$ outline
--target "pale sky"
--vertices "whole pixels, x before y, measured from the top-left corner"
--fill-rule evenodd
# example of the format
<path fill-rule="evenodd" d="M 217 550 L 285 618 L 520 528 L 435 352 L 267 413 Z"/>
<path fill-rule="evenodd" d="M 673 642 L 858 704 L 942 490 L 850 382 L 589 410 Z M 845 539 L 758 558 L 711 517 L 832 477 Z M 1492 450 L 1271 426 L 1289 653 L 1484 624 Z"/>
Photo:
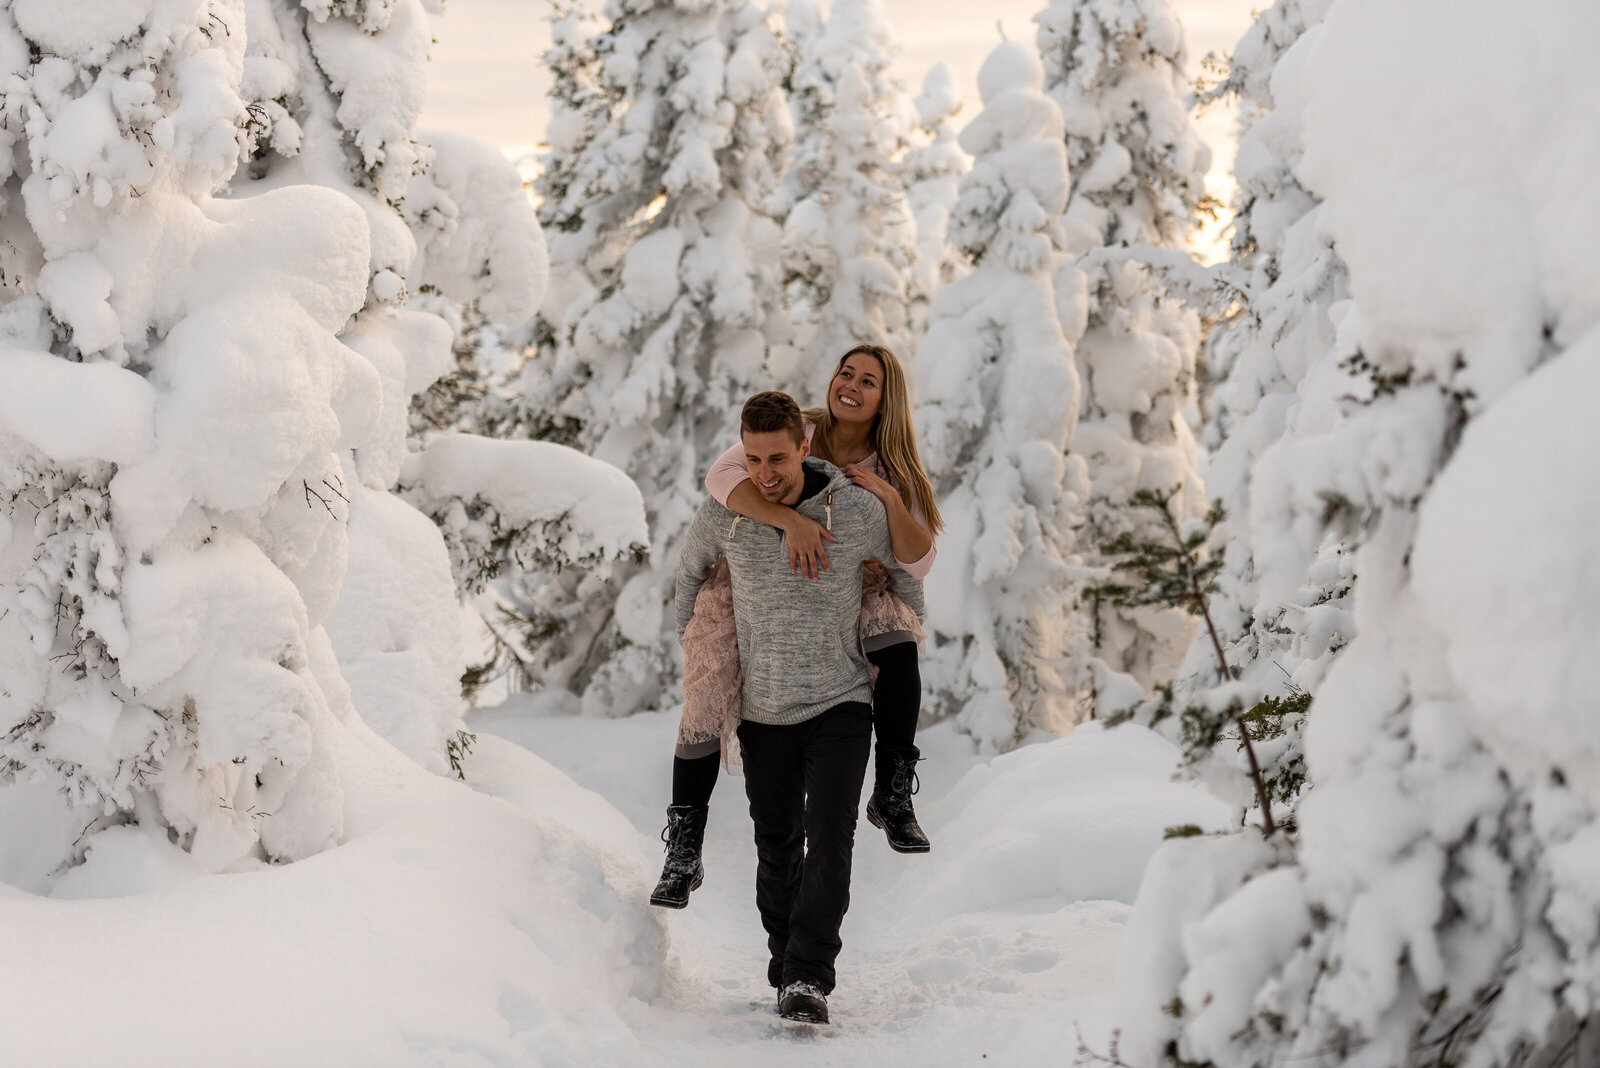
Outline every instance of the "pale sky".
<path fill-rule="evenodd" d="M 548 45 L 547 0 L 449 0 L 446 15 L 435 19 L 429 94 L 422 124 L 472 134 L 512 151 L 542 142 L 548 112 L 545 96 L 550 81 L 538 58 Z M 927 69 L 940 60 L 950 63 L 961 82 L 965 104 L 956 124 L 970 119 L 978 109 L 976 73 L 983 60 L 1004 33 L 1008 39 L 1033 41 L 1032 15 L 1047 6 L 1046 0 L 882 0 L 900 50 L 894 70 L 914 96 Z M 1175 0 L 1175 8 L 1187 28 L 1191 68 L 1210 50 L 1226 55 L 1249 25 L 1255 0 Z M 1226 175 L 1232 158 L 1232 112 L 1218 108 L 1202 120 L 1202 131 L 1215 148 L 1208 188 L 1226 202 L 1233 189 Z M 1217 256 L 1213 235 L 1203 234 L 1196 244 L 1207 259 Z"/>

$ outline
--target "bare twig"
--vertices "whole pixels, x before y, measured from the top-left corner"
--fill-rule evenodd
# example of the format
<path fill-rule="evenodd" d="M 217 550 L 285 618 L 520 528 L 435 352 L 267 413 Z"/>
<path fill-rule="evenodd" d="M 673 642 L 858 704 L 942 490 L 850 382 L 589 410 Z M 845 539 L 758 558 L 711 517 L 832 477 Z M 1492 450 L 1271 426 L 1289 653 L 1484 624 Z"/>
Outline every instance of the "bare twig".
<path fill-rule="evenodd" d="M 337 515 L 332 509 L 330 501 L 320 493 L 312 488 L 307 480 L 303 479 L 302 483 L 304 488 L 305 497 L 308 508 L 314 507 L 311 502 L 313 498 L 320 502 L 330 515 L 337 519 Z"/>

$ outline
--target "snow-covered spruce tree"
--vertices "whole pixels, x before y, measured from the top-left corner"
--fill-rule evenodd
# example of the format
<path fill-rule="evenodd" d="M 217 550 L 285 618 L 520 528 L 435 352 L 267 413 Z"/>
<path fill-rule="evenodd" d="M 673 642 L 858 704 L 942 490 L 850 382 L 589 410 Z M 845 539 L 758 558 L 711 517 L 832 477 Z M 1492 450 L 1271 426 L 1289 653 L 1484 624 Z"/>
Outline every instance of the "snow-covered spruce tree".
<path fill-rule="evenodd" d="M 1170 284 L 1183 286 L 1191 302 L 1205 302 L 1208 272 L 1217 322 L 1207 340 L 1211 361 L 1230 372 L 1213 394 L 1215 420 L 1206 428 L 1213 450 L 1207 466 L 1207 491 L 1223 517 L 1210 537 L 1210 551 L 1223 560 L 1206 612 L 1222 640 L 1229 673 L 1239 684 L 1217 689 L 1218 665 L 1209 633 L 1197 634 L 1178 676 L 1173 700 L 1159 695 L 1137 713 L 1143 723 L 1169 709 L 1226 724 L 1237 705 L 1263 734 L 1256 740 L 1264 774 L 1281 802 L 1305 776 L 1302 731 L 1307 700 L 1353 632 L 1348 603 L 1354 581 L 1346 534 L 1331 532 L 1289 595 L 1262 596 L 1258 578 L 1258 542 L 1251 525 L 1253 466 L 1266 449 L 1287 435 L 1321 431 L 1335 414 L 1348 384 L 1334 349 L 1332 307 L 1347 295 L 1343 263 L 1320 234 L 1320 201 L 1302 186 L 1291 170 L 1302 154 L 1300 123 L 1305 48 L 1293 46 L 1321 14 L 1315 5 L 1289 0 L 1265 11 L 1240 42 L 1218 94 L 1240 93 L 1242 132 L 1235 170 L 1239 185 L 1231 260 L 1208 271 L 1190 267 L 1191 281 L 1162 259 L 1171 252 L 1138 253 Z M 1243 810 L 1255 802 L 1246 758 L 1234 739 L 1226 741 L 1196 768 Z M 1184 721 L 1176 715 L 1158 728 L 1171 731 Z"/>
<path fill-rule="evenodd" d="M 0 438 L 4 552 L 0 559 L 0 775 L 12 790 L 49 785 L 76 825 L 55 847 L 66 864 L 99 827 L 130 822 L 173 840 L 214 871 L 249 857 L 291 861 L 329 846 L 341 833 L 344 798 L 328 746 L 349 701 L 324 628 L 345 571 L 351 448 L 366 442 L 377 425 L 381 389 L 373 365 L 334 336 L 362 303 L 367 281 L 368 225 L 349 200 L 318 189 L 279 189 L 242 203 L 213 196 L 239 163 L 246 130 L 244 7 L 225 0 L 92 7 L 17 0 L 0 17 L 7 81 L 0 99 L 5 248 L 0 297 Z"/>
<path fill-rule="evenodd" d="M 327 627 L 357 710 L 380 734 L 432 770 L 446 771 L 447 747 L 461 729 L 459 685 L 463 662 L 448 555 L 435 525 L 391 493 L 406 455 L 410 400 L 451 367 L 451 328 L 441 317 L 405 306 L 419 244 L 403 212 L 414 178 L 432 157 L 416 138 L 416 123 L 425 93 L 427 52 L 432 40 L 427 11 L 440 9 L 435 0 L 247 0 L 246 92 L 258 128 L 249 164 L 229 186 L 229 195 L 245 199 L 287 184 L 321 185 L 340 192 L 365 213 L 372 236 L 365 303 L 339 336 L 377 367 L 383 390 L 377 432 L 354 453 L 352 484 L 341 489 L 348 500 L 351 567 Z M 424 206 L 439 213 L 437 195 Z"/>
<path fill-rule="evenodd" d="M 937 291 L 963 275 L 968 267 L 960 250 L 949 240 L 950 215 L 959 197 L 961 180 L 972 163 L 959 145 L 953 119 L 963 106 L 955 74 L 946 63 L 938 63 L 927 72 L 922 83 L 922 93 L 913 99 L 918 124 L 912 135 L 912 145 L 902 160 L 903 181 L 916 232 L 916 254 L 907 288 L 907 310 L 908 328 L 914 348 L 926 331 L 929 305 Z"/>
<path fill-rule="evenodd" d="M 1599 902 L 1590 864 L 1600 832 L 1600 755 L 1588 711 L 1596 683 L 1595 612 L 1587 532 L 1600 516 L 1600 501 L 1582 467 L 1599 443 L 1583 407 L 1600 385 L 1595 219 L 1579 209 L 1600 156 L 1581 105 L 1600 87 L 1580 45 L 1600 30 L 1595 11 L 1544 3 L 1513 27 L 1488 5 L 1356 3 L 1340 3 L 1280 59 L 1271 87 L 1279 108 L 1293 98 L 1302 148 L 1294 173 L 1322 199 L 1320 227 L 1343 253 L 1350 299 L 1336 310 L 1332 350 L 1344 374 L 1343 401 L 1320 429 L 1301 424 L 1265 452 L 1250 473 L 1255 551 L 1263 600 L 1292 592 L 1335 532 L 1353 559 L 1355 635 L 1315 690 L 1305 749 L 1313 786 L 1298 807 L 1298 847 L 1265 872 L 1230 838 L 1171 845 L 1157 855 L 1135 911 L 1123 1005 L 1169 1004 L 1123 1012 L 1125 1058 L 1136 1035 L 1139 1064 L 1448 1066 L 1583 1063 L 1573 1033 L 1596 1027 Z M 1513 98 L 1476 76 L 1489 58 L 1519 89 Z M 1448 17 L 1449 41 L 1428 37 Z"/>
<path fill-rule="evenodd" d="M 1310 431 L 1325 426 L 1346 383 L 1339 371 L 1330 309 L 1349 294 L 1343 262 L 1319 230 L 1324 214 L 1321 201 L 1302 184 L 1295 170 L 1303 154 L 1304 70 L 1326 4 L 1318 0 L 1281 0 L 1260 15 L 1238 44 L 1214 97 L 1239 99 L 1241 120 L 1230 262 L 1215 269 L 1232 301 L 1207 338 L 1207 361 L 1227 375 L 1214 390 L 1206 489 L 1223 514 L 1211 542 L 1223 562 L 1207 605 L 1236 683 L 1221 686 L 1209 634 L 1200 634 L 1191 646 L 1176 687 L 1175 704 L 1215 718 L 1230 708 L 1313 693 L 1354 630 L 1350 613 L 1351 559 L 1339 535 L 1325 535 L 1316 559 L 1285 598 L 1261 589 L 1260 576 L 1272 547 L 1259 542 L 1251 521 L 1255 465 L 1264 453 L 1302 424 Z M 1178 930 L 1260 871 L 1291 859 L 1296 846 L 1287 834 L 1265 844 L 1253 829 L 1231 840 L 1174 842 L 1157 855 L 1149 869 L 1117 984 L 1124 1048 L 1140 1064 L 1155 1064 L 1181 1025 L 1169 1012 L 1183 976 Z M 1287 782 L 1305 776 L 1304 714 L 1287 717 L 1283 734 L 1256 747 L 1266 777 Z M 1226 741 L 1196 770 L 1245 812 L 1254 801 L 1236 743 Z M 1276 816 L 1292 832 L 1292 808 L 1283 805 Z M 1176 716 L 1157 728 L 1170 733 L 1181 724 Z"/>
<path fill-rule="evenodd" d="M 1068 599 L 1068 560 L 1076 508 L 1086 488 L 1081 462 L 1067 456 L 1078 407 L 1078 376 L 1057 315 L 1052 264 L 1059 247 L 1058 218 L 1067 201 L 1068 181 L 1059 108 L 1042 92 L 1043 70 L 1032 48 L 1010 41 L 994 49 L 979 71 L 983 111 L 961 131 L 960 145 L 976 159 L 951 218 L 951 236 L 975 263 L 974 272 L 938 291 L 914 366 L 919 398 L 916 420 L 921 448 L 949 521 L 928 601 L 930 641 L 925 675 L 936 715 L 956 714 L 960 727 L 989 748 L 1009 749 L 1032 727 L 1068 727 L 1079 711 L 1064 666 L 1077 623 L 1063 606 Z"/>
<path fill-rule="evenodd" d="M 1204 179 L 1211 153 L 1190 117 L 1183 75 L 1186 53 L 1183 28 L 1169 0 L 1053 0 L 1033 18 L 1039 27 L 1036 41 L 1045 70 L 1047 92 L 1062 110 L 1073 191 L 1064 223 L 1068 244 L 1075 252 L 1103 246 L 1146 244 L 1183 248 L 1195 226 L 1197 212 L 1206 200 Z"/>
<path fill-rule="evenodd" d="M 776 185 L 775 166 L 792 130 L 780 89 L 787 63 L 764 6 L 740 0 L 710 0 L 689 6 L 657 0 L 611 0 L 604 10 L 611 23 L 592 43 L 606 100 L 561 139 L 577 155 L 557 167 L 567 190 L 560 225 L 550 228 L 554 271 L 565 276 L 552 291 L 554 353 L 542 352 L 527 365 L 521 402 L 533 428 L 621 468 L 645 489 L 651 534 L 649 563 L 631 565 L 612 583 L 578 567 L 527 579 L 523 594 L 544 622 L 528 639 L 529 675 L 583 697 L 584 708 L 624 714 L 662 699 L 672 691 L 680 654 L 665 621 L 680 536 L 703 492 L 702 479 L 711 459 L 735 439 L 739 404 L 765 384 L 769 333 L 780 333 L 777 262 L 781 233 L 764 208 Z"/>
<path fill-rule="evenodd" d="M 1242 130 L 1234 170 L 1238 184 L 1231 261 L 1217 269 L 1232 305 L 1207 339 L 1208 364 L 1228 371 L 1214 390 L 1207 492 L 1225 515 L 1214 540 L 1225 561 L 1209 606 L 1241 688 L 1224 699 L 1252 706 L 1264 699 L 1290 699 L 1313 693 L 1353 633 L 1352 603 L 1354 530 L 1329 530 L 1293 585 L 1265 592 L 1258 580 L 1274 550 L 1252 528 L 1256 489 L 1251 475 L 1259 458 L 1280 439 L 1324 432 L 1336 418 L 1349 385 L 1335 344 L 1335 307 L 1349 296 L 1344 263 L 1323 232 L 1321 202 L 1294 174 L 1303 152 L 1304 67 L 1324 5 L 1317 0 L 1286 0 L 1265 11 L 1240 41 L 1220 89 L 1239 93 Z M 1290 717 L 1285 735 L 1262 752 L 1271 773 L 1303 774 L 1302 717 Z M 1179 691 L 1200 693 L 1214 682 L 1211 651 L 1203 634 L 1191 647 L 1180 681 Z"/>
<path fill-rule="evenodd" d="M 1162 493 L 1181 524 L 1207 510 L 1196 463 L 1198 451 L 1188 418 L 1200 339 L 1199 317 L 1159 273 L 1134 256 L 1154 246 L 1182 251 L 1198 222 L 1210 152 L 1186 110 L 1184 31 L 1168 0 L 1055 0 L 1034 18 L 1049 94 L 1063 113 L 1074 190 L 1062 223 L 1071 262 L 1063 265 L 1062 290 L 1086 286 L 1086 329 L 1075 348 L 1082 388 L 1080 418 L 1072 446 L 1088 466 L 1091 491 L 1078 541 L 1089 566 L 1103 566 L 1108 547 L 1120 537 L 1161 540 L 1159 516 L 1133 500 L 1141 492 Z M 1129 674 L 1147 690 L 1173 677 L 1195 632 L 1193 617 L 1180 609 L 1155 605 L 1116 607 L 1098 597 L 1085 607 L 1093 624 L 1093 654 L 1113 671 Z"/>
<path fill-rule="evenodd" d="M 788 85 L 797 134 L 773 206 L 783 225 L 783 300 L 795 333 L 791 342 L 775 350 L 771 360 L 774 383 L 807 403 L 822 396 L 837 359 L 855 343 L 883 344 L 895 351 L 908 352 L 907 284 L 916 256 L 916 231 L 900 163 L 917 116 L 901 85 L 890 74 L 890 29 L 879 0 L 834 0 L 827 21 L 818 27 L 812 0 L 796 0 L 789 5 L 789 23 L 797 28 L 795 65 Z"/>

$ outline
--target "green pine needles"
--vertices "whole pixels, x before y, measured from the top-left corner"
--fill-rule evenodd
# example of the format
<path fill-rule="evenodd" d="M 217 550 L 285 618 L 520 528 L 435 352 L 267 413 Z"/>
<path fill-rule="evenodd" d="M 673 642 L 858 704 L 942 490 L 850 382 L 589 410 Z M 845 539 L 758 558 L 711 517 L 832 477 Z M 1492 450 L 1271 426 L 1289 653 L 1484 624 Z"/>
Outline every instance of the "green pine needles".
<path fill-rule="evenodd" d="M 471 752 L 473 744 L 477 741 L 477 735 L 459 728 L 453 737 L 446 741 L 446 751 L 451 769 L 460 781 L 466 781 L 464 762 Z"/>
<path fill-rule="evenodd" d="M 1106 555 L 1114 560 L 1114 579 L 1086 588 L 1085 595 L 1123 608 L 1156 605 L 1180 608 L 1202 618 L 1216 656 L 1220 681 L 1226 685 L 1234 680 L 1208 607 L 1223 558 L 1205 552 L 1213 531 L 1223 517 L 1221 506 L 1213 506 L 1204 518 L 1180 524 L 1170 504 L 1182 486 L 1165 491 L 1141 490 L 1130 499 L 1135 506 L 1156 512 L 1158 520 L 1139 534 L 1124 531 L 1106 546 Z M 1290 801 L 1305 784 L 1304 762 L 1294 746 L 1294 755 L 1265 771 L 1256 751 L 1259 743 L 1274 741 L 1299 728 L 1311 701 L 1309 693 L 1297 690 L 1286 698 L 1268 697 L 1246 711 L 1241 699 L 1178 705 L 1171 684 L 1164 684 L 1146 702 L 1108 717 L 1109 726 L 1137 718 L 1151 726 L 1176 715 L 1185 762 L 1194 765 L 1229 737 L 1237 737 L 1239 749 L 1245 754 L 1265 837 L 1279 830 L 1272 813 L 1272 801 Z"/>

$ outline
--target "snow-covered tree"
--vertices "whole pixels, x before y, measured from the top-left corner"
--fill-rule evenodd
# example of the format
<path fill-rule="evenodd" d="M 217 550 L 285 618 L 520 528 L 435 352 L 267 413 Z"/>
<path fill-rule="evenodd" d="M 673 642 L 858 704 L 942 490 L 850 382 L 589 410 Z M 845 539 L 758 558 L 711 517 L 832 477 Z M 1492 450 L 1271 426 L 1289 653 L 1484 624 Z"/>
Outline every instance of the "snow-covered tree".
<path fill-rule="evenodd" d="M 1263 13 L 1239 43 L 1219 92 L 1237 94 L 1241 111 L 1241 134 L 1234 169 L 1238 185 L 1231 261 L 1218 269 L 1228 311 L 1207 339 L 1208 363 L 1227 372 L 1214 391 L 1207 490 L 1225 514 L 1215 539 L 1225 561 L 1209 608 L 1222 636 L 1231 670 L 1245 686 L 1238 698 L 1250 705 L 1265 697 L 1288 698 L 1313 692 L 1353 633 L 1351 603 L 1354 581 L 1349 530 L 1326 529 L 1315 557 L 1288 588 L 1264 592 L 1259 581 L 1273 547 L 1262 543 L 1251 523 L 1260 492 L 1252 476 L 1257 461 L 1280 440 L 1325 430 L 1335 420 L 1350 386 L 1335 345 L 1336 307 L 1349 296 L 1344 262 L 1323 235 L 1321 202 L 1295 175 L 1303 151 L 1301 113 L 1305 91 L 1303 69 L 1324 4 L 1297 2 L 1278 3 Z M 1203 635 L 1190 649 L 1180 687 L 1193 693 L 1213 684 L 1212 654 Z M 1298 776 L 1304 760 L 1299 717 L 1270 753 L 1271 764 Z"/>
<path fill-rule="evenodd" d="M 1305 777 L 1302 730 L 1307 699 L 1352 633 L 1348 608 L 1353 579 L 1344 536 L 1332 531 L 1290 595 L 1262 597 L 1252 516 L 1252 471 L 1258 458 L 1283 437 L 1324 427 L 1348 386 L 1333 348 L 1332 307 L 1347 294 L 1342 260 L 1318 234 L 1320 204 L 1291 170 L 1301 155 L 1299 105 L 1302 60 L 1291 48 L 1321 14 L 1315 5 L 1285 2 L 1265 11 L 1237 47 L 1216 98 L 1239 98 L 1242 134 L 1235 169 L 1239 187 L 1233 226 L 1235 237 L 1230 261 L 1207 271 L 1164 249 L 1128 252 L 1218 318 L 1206 341 L 1210 361 L 1229 372 L 1214 393 L 1214 420 L 1205 429 L 1212 448 L 1207 466 L 1208 492 L 1223 517 L 1210 538 L 1210 551 L 1223 560 L 1206 610 L 1222 641 L 1229 670 L 1242 686 L 1217 690 L 1218 665 L 1210 632 L 1198 633 L 1178 674 L 1176 700 L 1156 699 L 1139 710 L 1141 722 L 1166 709 L 1204 708 L 1204 718 L 1223 714 L 1232 704 L 1269 713 L 1257 744 L 1267 778 L 1290 790 Z M 1231 798 L 1246 808 L 1252 801 L 1246 757 L 1229 741 L 1200 763 L 1203 774 L 1218 763 L 1235 767 L 1212 781 L 1233 781 L 1239 789 Z M 1091 259 L 1119 254 L 1108 250 L 1089 254 Z"/>
<path fill-rule="evenodd" d="M 0 47 L 9 76 L 0 99 L 5 248 L 0 295 L 0 443 L 5 542 L 0 589 L 0 777 L 53 782 L 85 831 L 130 821 L 169 835 L 213 871 L 245 858 L 297 859 L 331 845 L 341 833 L 344 799 L 329 747 L 349 699 L 323 625 L 341 591 L 354 467 L 348 451 L 370 440 L 379 423 L 380 375 L 369 360 L 334 336 L 363 302 L 368 276 L 368 224 L 350 200 L 315 188 L 277 189 L 243 202 L 216 198 L 246 144 L 248 67 L 243 4 L 221 0 L 92 7 L 19 0 L 0 15 Z"/>
<path fill-rule="evenodd" d="M 1069 244 L 1075 252 L 1103 246 L 1149 244 L 1182 249 L 1194 229 L 1197 211 L 1206 198 L 1204 181 L 1211 154 L 1190 116 L 1183 74 L 1186 57 L 1183 27 L 1169 0 L 1054 0 L 1033 18 L 1038 25 L 1037 44 L 1046 72 L 1047 92 L 1062 110 L 1073 191 L 1064 223 Z"/>
<path fill-rule="evenodd" d="M 780 89 L 787 62 L 764 7 L 744 0 L 713 0 L 690 6 L 653 0 L 611 0 L 604 11 L 611 24 L 591 42 L 579 39 L 557 54 L 576 79 L 597 56 L 602 99 L 565 114 L 558 141 L 570 154 L 552 167 L 565 189 L 560 207 L 547 207 L 556 284 L 546 305 L 554 350 L 544 348 L 526 367 L 521 403 L 530 430 L 623 468 L 645 490 L 651 529 L 650 562 L 631 566 L 610 583 L 579 567 L 529 580 L 524 593 L 549 624 L 528 638 L 531 675 L 583 695 L 587 707 L 622 714 L 660 700 L 673 686 L 679 654 L 665 618 L 679 538 L 703 492 L 701 481 L 711 459 L 735 438 L 739 404 L 767 383 L 764 365 L 771 337 L 785 329 L 777 314 L 779 227 L 764 211 L 776 183 L 775 166 L 792 130 Z"/>
<path fill-rule="evenodd" d="M 1581 467 L 1598 443 L 1583 406 L 1600 383 L 1595 219 L 1580 210 L 1600 155 L 1579 101 L 1600 89 L 1581 45 L 1600 30 L 1596 12 L 1550 3 L 1510 25 L 1490 5 L 1394 5 L 1356 0 L 1327 8 L 1283 3 L 1264 16 L 1244 45 L 1276 58 L 1268 85 L 1274 109 L 1242 165 L 1263 175 L 1269 146 L 1303 193 L 1276 199 L 1308 206 L 1305 221 L 1258 201 L 1256 235 L 1280 234 L 1274 290 L 1297 309 L 1268 318 L 1298 388 L 1276 404 L 1279 432 L 1246 470 L 1256 604 L 1281 606 L 1304 659 L 1287 665 L 1313 692 L 1304 753 L 1313 784 L 1298 807 L 1296 837 L 1196 839 L 1167 846 L 1153 862 L 1136 908 L 1122 988 L 1123 1055 L 1138 1064 L 1491 1065 L 1555 1063 L 1580 1023 L 1596 1026 L 1599 903 L 1588 863 L 1600 825 L 1591 719 L 1596 633 L 1586 534 L 1600 507 Z M 1343 608 L 1303 603 L 1329 562 L 1331 539 L 1356 588 Z M 1347 295 L 1326 309 L 1327 326 L 1308 321 L 1325 293 L 1348 278 Z M 1228 438 L 1262 431 L 1269 392 Z M 1491 61 L 1519 88 L 1514 98 L 1476 73 Z M 1297 21 L 1305 28 L 1286 51 L 1274 31 Z M 1262 354 L 1240 347 L 1230 382 Z M 1318 247 L 1336 243 L 1341 259 L 1318 266 Z M 1308 655 L 1338 640 L 1348 643 L 1337 656 Z M 1450 41 L 1429 37 L 1448 18 Z"/>
<path fill-rule="evenodd" d="M 1057 312 L 1052 263 L 1060 248 L 1057 221 L 1068 199 L 1068 182 L 1060 110 L 1042 91 L 1044 72 L 1032 48 L 1008 41 L 992 51 L 979 72 L 983 111 L 961 131 L 960 145 L 976 159 L 951 218 L 951 235 L 976 265 L 972 273 L 938 291 L 914 366 L 919 398 L 916 420 L 921 449 L 950 525 L 941 541 L 941 561 L 928 597 L 930 644 L 925 674 L 936 714 L 956 714 L 961 727 L 989 747 L 1010 748 L 1031 726 L 1064 727 L 1078 714 L 1065 664 L 1069 643 L 1076 643 L 1074 618 L 1064 609 L 1075 510 L 1086 488 L 1081 462 L 1067 456 L 1078 409 L 1078 375 Z"/>
<path fill-rule="evenodd" d="M 372 235 L 365 302 L 340 337 L 374 364 L 383 385 L 377 432 L 355 452 L 352 484 L 341 489 L 348 501 L 351 567 L 327 627 L 356 708 L 368 723 L 409 755 L 436 771 L 446 770 L 446 746 L 460 728 L 459 677 L 463 664 L 458 635 L 444 619 L 455 600 L 442 539 L 429 520 L 390 494 L 406 456 L 410 399 L 450 368 L 451 327 L 436 315 L 405 307 L 417 242 L 401 210 L 414 177 L 432 158 L 414 135 L 423 97 L 431 32 L 424 0 L 247 0 L 246 92 L 258 127 L 250 162 L 229 186 L 229 195 L 245 198 L 288 184 L 320 185 L 339 192 L 364 212 Z"/>
<path fill-rule="evenodd" d="M 908 328 L 914 348 L 926 331 L 929 306 L 936 292 L 965 273 L 968 265 L 949 237 L 950 215 L 959 197 L 961 180 L 972 163 L 959 145 L 953 119 L 963 106 L 955 74 L 946 63 L 938 63 L 927 72 L 922 83 L 922 93 L 912 100 L 918 119 L 911 146 L 902 160 L 903 181 L 916 232 L 916 254 L 907 289 Z"/>
<path fill-rule="evenodd" d="M 783 296 L 794 333 L 793 341 L 772 353 L 773 381 L 806 402 L 822 396 L 839 356 L 857 343 L 883 344 L 895 351 L 908 351 L 907 284 L 917 254 L 915 225 L 900 164 L 917 116 L 902 87 L 890 73 L 890 29 L 880 0 L 834 0 L 827 21 L 819 25 L 812 0 L 796 0 L 789 5 L 789 24 L 796 29 L 794 69 L 788 84 L 797 135 L 772 207 L 783 223 Z"/>
<path fill-rule="evenodd" d="M 1188 113 L 1183 29 L 1168 0 L 1055 0 L 1034 18 L 1049 91 L 1064 115 L 1073 191 L 1063 222 L 1071 264 L 1063 264 L 1062 289 L 1087 288 L 1086 330 L 1075 346 L 1083 398 L 1073 447 L 1088 465 L 1091 489 L 1079 542 L 1090 565 L 1102 565 L 1109 545 L 1124 534 L 1139 540 L 1160 536 L 1154 512 L 1133 502 L 1141 491 L 1170 494 L 1169 505 L 1181 523 L 1206 511 L 1197 465 L 1198 451 L 1188 419 L 1200 338 L 1199 319 L 1161 273 L 1136 256 L 1154 246 L 1182 251 L 1198 222 L 1210 152 Z M 1117 608 L 1098 598 L 1089 605 L 1095 654 L 1111 671 L 1128 673 L 1147 689 L 1172 678 L 1195 631 L 1192 617 L 1176 607 Z"/>
<path fill-rule="evenodd" d="M 356 707 L 372 726 L 412 757 L 441 772 L 462 736 L 460 686 L 464 666 L 456 594 L 445 537 L 428 517 L 393 494 L 410 451 L 411 399 L 456 365 L 449 385 L 419 405 L 415 429 L 423 436 L 442 426 L 488 429 L 504 417 L 480 367 L 505 333 L 531 316 L 543 293 L 545 261 L 539 230 L 513 168 L 490 147 L 449 133 L 419 137 L 415 124 L 424 98 L 432 0 L 249 0 L 247 74 L 256 138 L 249 169 L 229 186 L 232 196 L 249 197 L 286 184 L 315 184 L 337 190 L 365 212 L 372 234 L 366 302 L 340 336 L 377 366 L 383 386 L 378 432 L 354 453 L 355 485 L 343 489 L 350 502 L 351 568 L 327 626 Z M 439 496 L 408 484 L 418 503 L 443 514 Z M 508 364 L 519 345 L 498 346 Z"/>

